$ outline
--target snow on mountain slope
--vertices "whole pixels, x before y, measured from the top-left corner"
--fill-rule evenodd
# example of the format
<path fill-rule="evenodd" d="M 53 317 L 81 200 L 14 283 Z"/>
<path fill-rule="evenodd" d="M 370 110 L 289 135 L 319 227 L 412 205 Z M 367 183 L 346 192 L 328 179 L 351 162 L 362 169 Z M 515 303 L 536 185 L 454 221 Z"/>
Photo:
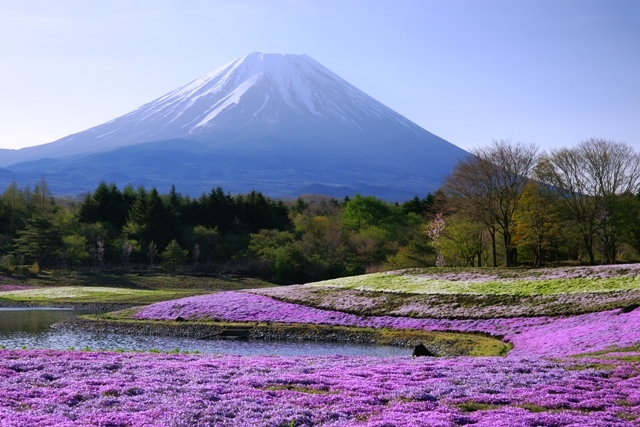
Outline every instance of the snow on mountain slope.
<path fill-rule="evenodd" d="M 115 176 L 119 185 L 130 183 L 164 186 L 174 183 L 186 193 L 217 185 L 240 191 L 260 189 L 274 195 L 290 194 L 313 185 L 381 189 L 391 198 L 433 191 L 466 152 L 420 127 L 353 86 L 308 56 L 302 55 L 252 53 L 222 66 L 163 96 L 111 121 L 48 144 L 17 150 L 0 150 L 0 166 L 25 176 L 50 176 L 64 192 L 92 190 L 97 180 Z M 163 159 L 156 164 L 149 159 Z"/>
<path fill-rule="evenodd" d="M 200 138 L 213 131 L 245 127 L 270 131 L 289 124 L 282 121 L 296 121 L 298 128 L 307 128 L 311 132 L 331 126 L 344 127 L 352 131 L 363 130 L 382 123 L 414 132 L 424 131 L 416 125 L 351 85 L 307 55 L 269 54 L 253 53 L 222 66 L 167 94 L 125 115 L 103 124 L 45 145 L 14 151 L 0 159 L 0 166 L 41 157 L 58 157 L 106 151 L 119 147 L 150 141 L 174 138 Z"/>

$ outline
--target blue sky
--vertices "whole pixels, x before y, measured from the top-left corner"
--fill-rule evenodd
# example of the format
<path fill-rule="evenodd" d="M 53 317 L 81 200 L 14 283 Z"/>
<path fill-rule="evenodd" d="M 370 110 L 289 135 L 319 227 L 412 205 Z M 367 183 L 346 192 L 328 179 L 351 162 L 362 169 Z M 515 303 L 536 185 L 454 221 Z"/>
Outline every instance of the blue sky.
<path fill-rule="evenodd" d="M 255 51 L 270 53 L 305 53 L 373 97 L 433 133 L 463 148 L 485 145 L 495 138 L 536 143 L 545 148 L 570 146 L 593 136 L 627 142 L 640 150 L 640 1 L 589 0 L 519 1 L 493 0 L 391 1 L 369 0 L 285 0 L 191 1 L 145 0 L 59 1 L 2 0 L 0 8 L 0 148 L 14 148 L 45 143 L 113 119 L 180 86 L 222 64 Z"/>

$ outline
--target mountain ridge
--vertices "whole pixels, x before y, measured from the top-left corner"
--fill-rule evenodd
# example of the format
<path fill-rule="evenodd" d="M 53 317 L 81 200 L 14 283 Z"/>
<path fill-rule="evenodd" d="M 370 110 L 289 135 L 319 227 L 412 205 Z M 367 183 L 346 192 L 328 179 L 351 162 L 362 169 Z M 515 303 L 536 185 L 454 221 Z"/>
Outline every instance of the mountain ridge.
<path fill-rule="evenodd" d="M 219 183 L 230 183 L 240 191 L 255 189 L 278 195 L 317 184 L 334 187 L 361 183 L 372 188 L 385 187 L 405 197 L 410 193 L 422 194 L 436 189 L 441 179 L 466 152 L 420 127 L 372 98 L 306 55 L 252 53 L 222 66 L 124 115 L 102 124 L 42 146 L 26 148 L 10 154 L 0 151 L 0 167 L 28 176 L 38 172 L 56 177 L 56 182 L 68 181 L 64 191 L 91 191 L 79 184 L 79 176 L 69 176 L 73 169 L 111 165 L 102 175 L 117 174 L 121 184 L 143 181 L 149 186 L 173 179 L 189 194 L 198 183 L 215 186 Z M 163 144 L 175 150 L 173 165 L 167 161 L 167 172 L 160 178 L 150 162 L 154 155 L 163 157 Z M 121 148 L 137 146 L 147 154 L 133 150 L 131 156 L 118 164 L 110 164 L 109 156 L 119 156 Z M 196 169 L 216 170 L 226 179 L 216 178 L 214 172 L 200 181 L 183 177 Z M 193 159 L 186 154 L 193 150 L 177 139 L 200 145 L 200 158 Z M 40 162 L 34 171 L 33 162 L 45 158 L 54 159 Z"/>

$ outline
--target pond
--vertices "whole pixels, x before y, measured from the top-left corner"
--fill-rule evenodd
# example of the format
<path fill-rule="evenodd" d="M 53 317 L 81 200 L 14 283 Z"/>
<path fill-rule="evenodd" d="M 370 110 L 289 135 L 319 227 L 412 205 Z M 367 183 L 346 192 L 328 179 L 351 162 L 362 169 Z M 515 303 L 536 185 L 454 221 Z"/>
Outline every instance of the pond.
<path fill-rule="evenodd" d="M 0 308 L 0 346 L 7 348 L 21 348 L 82 349 L 89 348 L 93 350 L 107 349 L 114 350 L 118 349 L 147 351 L 152 349 L 166 351 L 177 349 L 181 351 L 198 351 L 204 353 L 214 353 L 241 355 L 273 355 L 292 356 L 319 355 L 372 356 L 386 357 L 395 356 L 410 356 L 412 349 L 399 347 L 338 343 L 268 341 L 252 340 L 227 340 L 223 339 L 203 340 L 191 338 L 134 335 L 102 334 L 50 328 L 53 324 L 82 313 L 74 310 L 43 308 Z"/>

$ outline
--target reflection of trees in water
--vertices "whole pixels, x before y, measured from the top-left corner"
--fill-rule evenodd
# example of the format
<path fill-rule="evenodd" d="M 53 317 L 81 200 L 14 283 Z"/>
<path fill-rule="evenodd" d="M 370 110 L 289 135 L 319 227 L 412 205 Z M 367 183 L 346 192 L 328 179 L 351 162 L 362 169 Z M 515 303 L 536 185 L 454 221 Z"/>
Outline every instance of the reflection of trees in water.
<path fill-rule="evenodd" d="M 51 325 L 76 314 L 75 312 L 62 310 L 0 310 L 0 334 L 5 334 L 17 332 L 38 333 L 49 331 Z"/>

